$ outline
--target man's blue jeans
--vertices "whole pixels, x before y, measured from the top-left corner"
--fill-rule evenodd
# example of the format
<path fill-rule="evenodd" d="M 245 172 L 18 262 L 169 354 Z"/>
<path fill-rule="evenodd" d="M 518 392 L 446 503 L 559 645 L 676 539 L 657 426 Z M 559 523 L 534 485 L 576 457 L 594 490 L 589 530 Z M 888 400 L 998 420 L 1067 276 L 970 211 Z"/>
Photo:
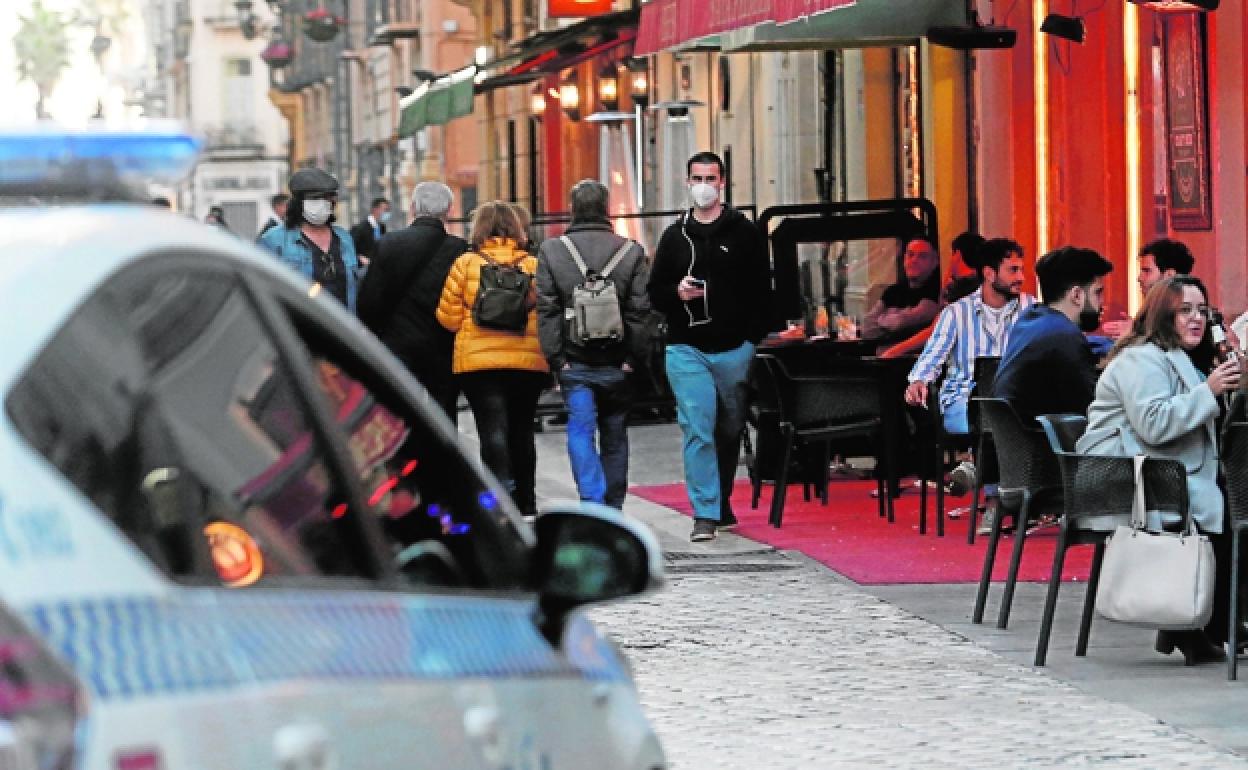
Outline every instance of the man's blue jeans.
<path fill-rule="evenodd" d="M 572 471 L 581 500 L 602 503 L 617 509 L 621 509 L 627 492 L 629 452 L 627 418 L 632 399 L 632 390 L 628 374 L 618 366 L 600 366 L 572 362 L 558 373 L 560 388 L 568 411 L 567 446 Z"/>
<path fill-rule="evenodd" d="M 727 512 L 738 459 L 741 435 L 746 419 L 746 382 L 754 351 L 753 343 L 745 342 L 739 348 L 719 353 L 706 353 L 688 345 L 677 344 L 666 347 L 665 361 L 668 379 L 675 396 L 679 423 L 684 437 L 683 458 L 687 492 L 696 517 L 720 521 L 723 510 Z"/>

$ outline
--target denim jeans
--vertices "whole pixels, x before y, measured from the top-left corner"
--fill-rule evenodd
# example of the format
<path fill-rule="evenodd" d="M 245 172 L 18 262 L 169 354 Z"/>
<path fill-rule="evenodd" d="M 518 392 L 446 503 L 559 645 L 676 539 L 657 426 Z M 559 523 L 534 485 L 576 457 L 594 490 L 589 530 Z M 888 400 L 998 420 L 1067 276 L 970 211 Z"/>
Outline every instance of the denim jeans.
<path fill-rule="evenodd" d="M 717 353 L 707 353 L 688 345 L 676 344 L 667 346 L 665 360 L 668 378 L 676 400 L 678 419 L 683 435 L 683 457 L 686 487 L 696 518 L 720 520 L 723 512 L 728 511 L 746 415 L 746 382 L 754 351 L 753 343 L 745 342 L 736 349 Z"/>
<path fill-rule="evenodd" d="M 538 401 L 542 391 L 549 382 L 548 374 L 531 371 L 497 369 L 460 374 L 460 383 L 471 407 L 477 428 L 482 462 L 511 494 L 521 512 L 527 514 L 536 513 L 535 481 L 536 457 L 534 423 Z"/>
<path fill-rule="evenodd" d="M 629 375 L 618 366 L 571 363 L 558 373 L 561 391 L 568 411 L 567 447 L 571 468 L 581 500 L 602 503 L 617 509 L 621 509 L 627 492 L 629 452 L 627 418 L 632 399 L 632 390 Z"/>

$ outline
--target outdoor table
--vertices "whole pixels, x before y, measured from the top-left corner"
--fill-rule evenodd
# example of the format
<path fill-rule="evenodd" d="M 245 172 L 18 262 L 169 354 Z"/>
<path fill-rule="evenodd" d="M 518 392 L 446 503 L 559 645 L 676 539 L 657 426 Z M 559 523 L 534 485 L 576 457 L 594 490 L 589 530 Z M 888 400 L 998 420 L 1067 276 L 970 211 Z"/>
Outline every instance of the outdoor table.
<path fill-rule="evenodd" d="M 881 358 L 874 355 L 876 343 L 859 340 L 844 341 L 827 338 L 808 338 L 769 344 L 766 339 L 757 349 L 757 353 L 771 355 L 778 359 L 792 375 L 833 376 L 840 374 L 860 376 L 865 374 L 876 379 L 882 392 L 883 452 L 888 459 L 892 478 L 887 479 L 888 488 L 895 497 L 899 492 L 900 480 L 910 433 L 906 416 L 904 393 L 908 384 L 907 377 L 918 356 L 910 355 L 893 358 Z"/>

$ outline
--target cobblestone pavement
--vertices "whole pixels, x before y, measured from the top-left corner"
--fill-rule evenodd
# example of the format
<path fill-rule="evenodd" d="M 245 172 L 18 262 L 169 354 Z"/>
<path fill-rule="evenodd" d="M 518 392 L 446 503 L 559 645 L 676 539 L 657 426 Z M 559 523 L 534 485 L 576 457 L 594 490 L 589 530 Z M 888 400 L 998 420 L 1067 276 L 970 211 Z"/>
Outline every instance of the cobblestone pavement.
<path fill-rule="evenodd" d="M 801 555 L 762 552 L 669 560 L 669 587 L 650 597 L 594 610 L 595 620 L 618 640 L 632 659 L 644 704 L 660 735 L 674 769 L 776 770 L 836 767 L 1035 767 L 1104 765 L 1116 767 L 1242 767 L 1245 760 L 1129 707 L 1103 700 L 1035 671 L 1014 664 L 942 628 L 862 592 Z"/>

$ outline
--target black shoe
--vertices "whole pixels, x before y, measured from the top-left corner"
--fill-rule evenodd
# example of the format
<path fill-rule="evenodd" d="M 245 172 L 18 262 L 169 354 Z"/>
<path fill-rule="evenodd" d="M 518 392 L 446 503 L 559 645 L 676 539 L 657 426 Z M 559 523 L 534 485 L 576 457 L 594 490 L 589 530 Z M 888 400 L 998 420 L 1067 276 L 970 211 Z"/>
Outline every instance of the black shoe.
<path fill-rule="evenodd" d="M 717 520 L 696 517 L 690 538 L 692 542 L 705 542 L 715 539 L 717 528 Z"/>
<path fill-rule="evenodd" d="M 722 510 L 720 518 L 716 526 L 717 530 L 722 531 L 727 531 L 735 529 L 739 523 L 738 519 L 731 510 Z"/>
<path fill-rule="evenodd" d="M 1183 655 L 1185 667 L 1208 663 L 1218 663 L 1226 660 L 1226 653 L 1222 646 L 1212 643 L 1202 630 L 1176 632 L 1158 631 L 1155 643 L 1155 650 L 1164 654 L 1169 654 L 1177 647 Z"/>

